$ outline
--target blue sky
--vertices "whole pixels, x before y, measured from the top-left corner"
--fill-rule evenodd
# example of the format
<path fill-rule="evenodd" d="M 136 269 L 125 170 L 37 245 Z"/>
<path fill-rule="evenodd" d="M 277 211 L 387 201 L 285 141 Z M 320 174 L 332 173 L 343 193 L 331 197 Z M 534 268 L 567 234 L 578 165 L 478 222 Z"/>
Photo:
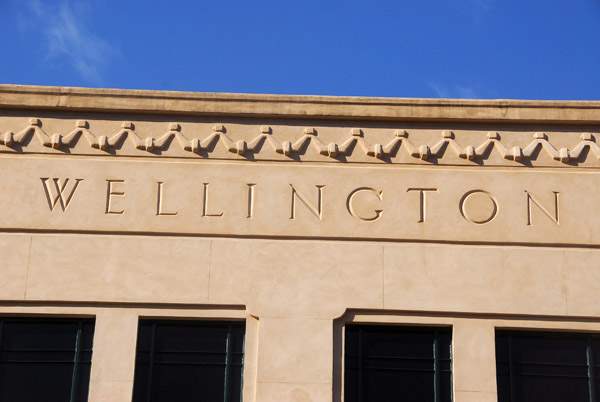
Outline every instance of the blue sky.
<path fill-rule="evenodd" d="M 221 92 L 403 97 L 539 99 L 600 99 L 600 0 L 438 0 L 372 1 L 332 0 L 214 1 L 0 0 L 0 83 L 18 84 Z"/>

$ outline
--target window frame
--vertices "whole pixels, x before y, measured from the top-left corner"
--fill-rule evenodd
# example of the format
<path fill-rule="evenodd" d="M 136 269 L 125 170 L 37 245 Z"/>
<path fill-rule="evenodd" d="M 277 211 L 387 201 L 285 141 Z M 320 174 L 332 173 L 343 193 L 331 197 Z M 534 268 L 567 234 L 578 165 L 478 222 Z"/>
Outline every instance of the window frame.
<path fill-rule="evenodd" d="M 509 383 L 509 397 L 508 402 L 512 402 L 516 400 L 514 387 L 515 381 L 515 377 L 519 376 L 523 377 L 532 376 L 531 374 L 516 374 L 514 365 L 524 363 L 530 365 L 537 362 L 515 362 L 512 355 L 513 339 L 516 336 L 531 337 L 540 337 L 552 339 L 580 339 L 585 340 L 586 368 L 587 375 L 579 378 L 586 378 L 589 398 L 589 402 L 600 402 L 600 397 L 596 392 L 596 388 L 600 387 L 600 362 L 595 361 L 594 356 L 594 350 L 600 355 L 600 343 L 596 349 L 593 348 L 593 340 L 600 341 L 600 333 L 556 328 L 549 329 L 541 328 L 503 328 L 495 327 L 495 340 L 496 380 L 497 384 L 500 375 L 507 375 Z M 506 336 L 507 348 L 506 354 L 507 360 L 507 373 L 500 374 L 498 352 L 498 340 L 500 336 Z M 548 376 L 565 377 L 563 378 L 573 377 L 572 375 L 546 374 Z M 575 366 L 575 364 L 558 363 L 553 363 L 554 365 L 571 366 Z M 538 362 L 538 364 L 547 364 L 549 363 Z M 498 387 L 498 395 L 500 391 Z"/>
<path fill-rule="evenodd" d="M 407 331 L 423 332 L 423 334 L 433 334 L 432 353 L 433 366 L 431 370 L 433 373 L 433 386 L 434 402 L 440 402 L 442 390 L 441 371 L 447 371 L 449 374 L 450 388 L 448 397 L 451 402 L 454 398 L 453 391 L 453 326 L 448 324 L 439 324 L 431 325 L 420 323 L 392 323 L 376 321 L 370 322 L 359 322 L 349 321 L 344 324 L 343 333 L 344 342 L 342 347 L 343 353 L 342 365 L 343 369 L 343 390 L 344 400 L 347 400 L 347 374 L 348 362 L 347 358 L 348 354 L 347 331 L 349 327 L 358 328 L 358 344 L 357 357 L 359 360 L 358 364 L 360 367 L 361 355 L 362 331 L 366 328 L 378 330 L 390 330 L 390 332 L 406 330 Z M 449 347 L 449 358 L 444 358 L 439 357 L 440 345 L 440 335 L 445 334 L 450 336 L 448 347 Z M 358 368 L 359 383 L 357 392 L 358 402 L 363 402 L 363 395 L 361 395 L 360 376 L 360 368 Z M 440 360 L 447 360 L 449 369 L 445 370 L 440 369 Z"/>
<path fill-rule="evenodd" d="M 7 315 L 5 316 L 0 316 L 0 365 L 7 363 L 35 364 L 40 362 L 34 361 L 10 361 L 6 362 L 2 361 L 2 354 L 6 352 L 28 352 L 32 350 L 17 350 L 4 348 L 4 330 L 7 323 L 15 324 L 22 323 L 32 324 L 33 323 L 44 323 L 61 324 L 59 323 L 77 324 L 77 330 L 75 334 L 75 344 L 73 350 L 41 349 L 37 352 L 62 352 L 73 353 L 71 382 L 69 402 L 77 402 L 79 387 L 79 380 L 82 374 L 82 364 L 89 364 L 89 370 L 88 377 L 91 377 L 91 367 L 93 355 L 93 345 L 95 334 L 95 329 L 96 321 L 95 317 L 75 317 L 53 316 L 45 315 L 41 316 L 17 315 Z M 91 324 L 92 328 L 89 336 L 91 336 L 91 349 L 87 350 L 83 350 L 82 343 L 84 324 Z M 44 363 L 51 364 L 64 364 L 66 361 L 44 361 Z M 90 381 L 88 380 L 85 402 L 89 399 Z M 82 353 L 89 353 L 89 361 L 82 360 Z"/>
<path fill-rule="evenodd" d="M 214 325 L 228 328 L 227 333 L 225 359 L 223 398 L 224 402 L 230 402 L 231 398 L 230 393 L 231 368 L 233 365 L 231 356 L 235 353 L 241 353 L 240 374 L 240 402 L 243 400 L 245 357 L 247 326 L 246 320 L 205 318 L 185 317 L 176 316 L 162 317 L 144 317 L 140 316 L 138 320 L 138 331 L 136 336 L 134 382 L 134 391 L 132 395 L 133 400 L 135 401 L 135 381 L 137 377 L 137 366 L 139 362 L 139 354 L 140 331 L 143 323 L 151 325 L 152 329 L 151 335 L 148 367 L 149 371 L 147 380 L 146 399 L 148 402 L 153 400 L 152 393 L 152 382 L 155 354 L 160 352 L 155 349 L 156 335 L 157 326 L 161 324 L 179 324 L 183 326 L 189 325 L 191 326 Z M 241 352 L 229 351 L 232 340 L 232 330 L 234 327 L 243 328 Z"/>

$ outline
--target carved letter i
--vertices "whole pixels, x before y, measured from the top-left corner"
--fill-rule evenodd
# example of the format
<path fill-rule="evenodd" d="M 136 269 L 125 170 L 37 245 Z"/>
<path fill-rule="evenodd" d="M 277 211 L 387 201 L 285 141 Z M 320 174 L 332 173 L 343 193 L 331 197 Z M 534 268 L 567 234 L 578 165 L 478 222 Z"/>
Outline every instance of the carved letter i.
<path fill-rule="evenodd" d="M 248 205 L 247 218 L 253 218 L 254 216 L 254 187 L 257 185 L 253 183 L 247 183 L 248 189 Z"/>

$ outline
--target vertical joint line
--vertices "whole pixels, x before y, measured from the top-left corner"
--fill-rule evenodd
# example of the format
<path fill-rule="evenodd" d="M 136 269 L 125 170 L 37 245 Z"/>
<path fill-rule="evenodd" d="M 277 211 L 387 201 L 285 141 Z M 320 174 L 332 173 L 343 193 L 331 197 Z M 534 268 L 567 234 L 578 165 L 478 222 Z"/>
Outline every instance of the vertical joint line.
<path fill-rule="evenodd" d="M 2 319 L 0 319 L 0 358 L 3 350 L 2 346 L 3 344 L 3 338 L 4 320 Z"/>
<path fill-rule="evenodd" d="M 590 400 L 592 402 L 596 402 L 595 393 L 595 378 L 594 359 L 592 345 L 592 336 L 588 334 L 587 339 L 587 347 L 586 354 L 587 352 L 588 375 L 588 380 Z"/>
<path fill-rule="evenodd" d="M 230 398 L 229 385 L 230 379 L 230 375 L 232 348 L 231 343 L 232 345 L 232 325 L 228 325 L 227 329 L 226 350 L 225 372 L 224 375 L 224 402 L 229 402 Z"/>
<path fill-rule="evenodd" d="M 81 342 L 83 325 L 83 321 L 79 319 L 78 323 L 78 327 L 76 335 L 75 350 L 74 357 L 72 378 L 70 398 L 69 401 L 71 402 L 75 402 L 77 397 L 77 388 L 78 382 L 80 361 L 81 347 Z"/>
<path fill-rule="evenodd" d="M 362 385 L 363 375 L 362 371 L 363 363 L 363 341 L 362 337 L 363 333 L 363 329 L 359 327 L 358 330 L 358 359 L 357 363 L 358 381 L 357 387 L 358 389 L 358 402 L 363 402 L 363 383 Z"/>
<path fill-rule="evenodd" d="M 152 391 L 153 375 L 155 351 L 156 333 L 156 328 L 157 324 L 155 320 L 152 324 L 151 339 L 150 351 L 149 362 L 148 379 L 147 392 L 147 402 L 151 402 L 152 398 Z"/>
<path fill-rule="evenodd" d="M 433 381 L 434 385 L 434 402 L 440 402 L 440 390 L 441 382 L 439 376 L 440 376 L 439 365 L 439 332 L 435 330 L 434 334 L 433 353 L 433 365 L 434 377 Z"/>
<path fill-rule="evenodd" d="M 512 335 L 508 335 L 507 344 L 508 342 L 508 353 L 509 375 L 509 380 L 510 398 L 510 402 L 514 402 L 516 401 L 515 397 L 514 374 L 513 360 L 512 347 Z"/>
<path fill-rule="evenodd" d="M 242 361 L 241 370 L 241 374 L 242 372 L 241 378 L 241 382 L 240 387 L 242 391 L 240 394 L 239 402 L 242 402 L 243 398 L 244 378 L 245 357 L 246 355 L 246 342 L 245 344 L 246 337 L 245 328 L 244 330 L 244 334 L 242 338 L 242 350 L 241 363 Z"/>
<path fill-rule="evenodd" d="M 449 346 L 449 353 L 450 361 L 449 359 L 450 375 L 450 386 L 451 390 L 450 395 L 450 401 L 453 402 L 454 398 L 453 385 L 454 379 L 453 375 L 454 375 L 453 353 L 454 337 L 454 331 L 453 329 L 452 334 L 452 335 Z"/>

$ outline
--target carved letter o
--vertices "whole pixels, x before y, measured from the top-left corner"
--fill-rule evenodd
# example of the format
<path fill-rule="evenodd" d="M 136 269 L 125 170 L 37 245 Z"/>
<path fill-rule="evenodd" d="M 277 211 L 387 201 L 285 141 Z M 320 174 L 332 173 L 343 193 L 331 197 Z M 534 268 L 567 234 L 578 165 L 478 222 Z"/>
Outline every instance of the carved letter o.
<path fill-rule="evenodd" d="M 464 194 L 459 203 L 459 209 L 463 217 L 468 221 L 475 224 L 484 224 L 493 220 L 496 216 L 498 212 L 498 207 L 497 200 L 489 192 L 482 190 L 473 190 Z M 471 203 L 473 209 L 474 202 L 478 208 L 477 212 L 472 210 L 470 214 L 467 210 L 467 205 Z"/>

